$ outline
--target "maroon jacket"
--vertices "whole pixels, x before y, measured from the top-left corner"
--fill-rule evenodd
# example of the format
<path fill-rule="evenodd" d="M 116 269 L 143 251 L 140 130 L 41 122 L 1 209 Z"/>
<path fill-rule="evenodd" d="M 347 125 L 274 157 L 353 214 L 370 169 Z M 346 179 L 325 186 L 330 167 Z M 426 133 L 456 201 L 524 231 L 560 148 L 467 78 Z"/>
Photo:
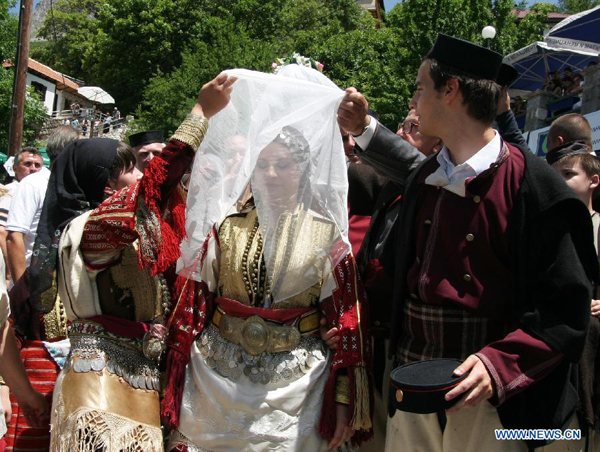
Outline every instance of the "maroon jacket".
<path fill-rule="evenodd" d="M 563 357 L 562 353 L 555 351 L 545 342 L 516 326 L 510 304 L 514 296 L 510 280 L 510 257 L 508 227 L 510 215 L 523 178 L 525 165 L 523 153 L 504 145 L 496 164 L 466 183 L 466 198 L 425 183 L 425 179 L 440 166 L 436 159 L 430 160 L 419 174 L 416 182 L 422 185 L 422 203 L 415 219 L 416 245 L 416 258 L 408 273 L 407 280 L 410 297 L 405 310 L 405 327 L 401 333 L 400 358 L 404 361 L 449 357 L 463 359 L 474 353 L 483 361 L 494 381 L 499 403 L 543 377 L 553 370 Z"/>

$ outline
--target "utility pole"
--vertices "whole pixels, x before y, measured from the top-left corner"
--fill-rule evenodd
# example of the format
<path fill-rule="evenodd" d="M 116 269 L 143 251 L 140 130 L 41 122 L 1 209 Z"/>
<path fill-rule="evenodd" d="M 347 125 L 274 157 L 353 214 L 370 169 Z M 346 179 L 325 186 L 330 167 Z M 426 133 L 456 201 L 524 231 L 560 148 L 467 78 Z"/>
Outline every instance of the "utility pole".
<path fill-rule="evenodd" d="M 14 63 L 15 75 L 13 89 L 13 96 L 11 108 L 11 119 L 9 133 L 9 143 L 8 156 L 16 155 L 22 144 L 24 109 L 26 92 L 26 80 L 29 56 L 30 43 L 29 42 L 32 11 L 32 0 L 21 0 L 21 4 L 19 18 L 19 32 L 16 56 Z"/>

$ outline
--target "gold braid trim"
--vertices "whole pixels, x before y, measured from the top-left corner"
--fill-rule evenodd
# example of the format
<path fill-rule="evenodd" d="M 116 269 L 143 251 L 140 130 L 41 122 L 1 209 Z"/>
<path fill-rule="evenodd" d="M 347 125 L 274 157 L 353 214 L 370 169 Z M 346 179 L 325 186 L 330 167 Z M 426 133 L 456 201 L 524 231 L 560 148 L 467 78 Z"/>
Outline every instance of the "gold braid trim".
<path fill-rule="evenodd" d="M 208 121 L 206 118 L 199 115 L 192 114 L 188 114 L 185 119 L 178 128 L 171 139 L 175 139 L 189 145 L 195 151 L 198 149 L 204 137 L 208 127 Z"/>
<path fill-rule="evenodd" d="M 351 425 L 355 430 L 371 430 L 372 424 L 370 413 L 370 404 L 369 381 L 365 366 L 357 366 L 354 370 L 355 401 L 354 406 L 354 410 Z M 362 328 L 361 321 L 359 301 L 357 290 L 358 283 L 357 276 L 357 270 L 355 266 L 354 271 L 354 283 L 355 299 L 358 322 L 358 329 L 360 338 L 361 356 L 364 357 Z"/>
<path fill-rule="evenodd" d="M 63 338 L 67 338 L 67 317 L 65 309 L 57 293 L 55 291 L 55 300 L 54 305 L 51 311 L 43 315 L 43 323 L 44 333 L 47 340 Z M 54 283 L 53 282 L 53 287 L 55 290 Z"/>
<path fill-rule="evenodd" d="M 349 377 L 346 375 L 336 375 L 335 400 L 335 402 L 344 404 L 348 405 L 350 402 Z"/>
<path fill-rule="evenodd" d="M 0 386 L 6 386 L 5 380 L 0 376 Z"/>

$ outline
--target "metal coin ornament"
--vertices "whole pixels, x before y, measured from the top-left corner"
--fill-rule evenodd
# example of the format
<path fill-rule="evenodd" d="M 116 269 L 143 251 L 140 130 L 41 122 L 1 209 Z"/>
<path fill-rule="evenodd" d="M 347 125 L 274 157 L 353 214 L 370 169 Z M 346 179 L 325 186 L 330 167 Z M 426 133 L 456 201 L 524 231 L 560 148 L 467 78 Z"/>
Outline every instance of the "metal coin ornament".
<path fill-rule="evenodd" d="M 163 324 L 153 324 L 148 332 L 146 332 L 143 339 L 143 346 L 142 346 L 144 355 L 149 359 L 160 361 L 160 357 L 166 349 L 166 338 L 168 330 Z"/>

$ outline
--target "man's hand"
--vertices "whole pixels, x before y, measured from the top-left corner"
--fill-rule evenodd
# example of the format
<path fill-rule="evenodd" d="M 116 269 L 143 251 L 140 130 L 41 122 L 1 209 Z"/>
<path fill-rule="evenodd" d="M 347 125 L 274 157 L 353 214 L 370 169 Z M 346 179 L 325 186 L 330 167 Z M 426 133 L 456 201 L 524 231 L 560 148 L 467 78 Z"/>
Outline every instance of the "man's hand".
<path fill-rule="evenodd" d="M 600 300 L 592 300 L 591 303 L 591 315 L 595 317 L 600 318 Z"/>
<path fill-rule="evenodd" d="M 497 109 L 497 115 L 499 115 L 509 110 L 510 110 L 510 96 L 508 93 L 508 87 L 503 87 L 501 91 Z"/>
<path fill-rule="evenodd" d="M 364 129 L 370 122 L 370 117 L 368 114 L 368 103 L 364 96 L 354 88 L 351 87 L 346 89 L 346 94 L 343 99 L 338 110 L 338 122 L 340 127 L 356 136 L 360 135 Z"/>
<path fill-rule="evenodd" d="M 25 415 L 29 424 L 36 427 L 49 427 L 49 414 L 50 410 L 49 405 L 44 396 L 33 389 L 23 366 L 20 354 L 14 334 L 9 322 L 5 322 L 0 328 L 0 372 L 6 383 L 17 400 Z"/>
<path fill-rule="evenodd" d="M 0 399 L 6 423 L 9 424 L 12 414 L 12 406 L 10 400 L 10 391 L 7 385 L 0 385 Z"/>
<path fill-rule="evenodd" d="M 326 326 L 327 324 L 326 319 L 322 318 L 320 321 L 320 334 L 321 338 L 330 349 L 334 350 L 338 349 L 340 337 L 338 335 L 339 329 L 335 327 L 328 330 Z"/>
<path fill-rule="evenodd" d="M 334 436 L 328 445 L 328 449 L 336 449 L 351 439 L 354 433 L 354 429 L 350 426 L 349 427 L 348 405 L 336 403 L 336 429 L 334 433 Z"/>
<path fill-rule="evenodd" d="M 31 426 L 40 428 L 49 426 L 50 416 L 50 406 L 44 396 L 40 393 L 32 389 L 25 396 L 17 397 L 19 405 L 23 412 L 28 422 Z"/>
<path fill-rule="evenodd" d="M 458 367 L 454 371 L 454 375 L 459 376 L 469 372 L 469 375 L 452 390 L 446 394 L 445 399 L 447 401 L 454 399 L 464 393 L 464 395 L 454 406 L 446 411 L 450 414 L 455 413 L 466 407 L 473 407 L 481 402 L 490 398 L 494 393 L 494 388 L 491 377 L 482 361 L 476 355 L 471 355 Z"/>
<path fill-rule="evenodd" d="M 225 73 L 221 73 L 215 78 L 209 82 L 203 85 L 196 104 L 192 110 L 191 114 L 197 114 L 202 115 L 208 119 L 224 109 L 229 102 L 232 91 L 232 86 L 238 78 L 229 76 Z"/>

